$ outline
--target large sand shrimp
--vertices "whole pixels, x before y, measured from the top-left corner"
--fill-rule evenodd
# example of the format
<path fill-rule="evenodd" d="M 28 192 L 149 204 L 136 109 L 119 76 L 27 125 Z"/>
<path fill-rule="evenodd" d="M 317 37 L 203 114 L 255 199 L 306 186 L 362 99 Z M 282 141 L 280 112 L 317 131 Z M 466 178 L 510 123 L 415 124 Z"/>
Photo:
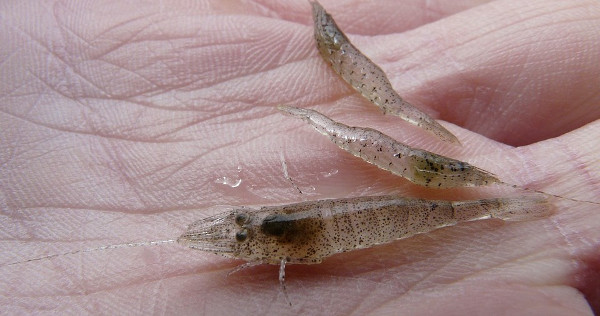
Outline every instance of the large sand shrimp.
<path fill-rule="evenodd" d="M 357 49 L 348 39 L 336 24 L 331 15 L 330 16 L 316 0 L 312 5 L 314 24 L 314 34 L 319 52 L 323 59 L 330 64 L 334 71 L 338 74 L 357 91 L 363 96 L 382 109 L 384 113 L 389 113 L 397 116 L 410 123 L 420 127 L 432 133 L 442 140 L 448 142 L 460 144 L 456 137 L 432 118 L 401 98 L 393 88 L 384 71 Z"/>
<path fill-rule="evenodd" d="M 516 198 L 502 198 L 461 201 L 422 200 L 397 196 L 368 196 L 352 198 L 321 200 L 276 206 L 266 206 L 259 209 L 239 208 L 200 220 L 190 225 L 187 231 L 176 241 L 191 248 L 248 261 L 244 266 L 259 264 L 280 264 L 279 280 L 285 294 L 285 263 L 315 264 L 332 255 L 357 249 L 366 248 L 423 233 L 462 222 L 493 218 L 509 221 L 531 220 L 548 216 L 552 212 L 552 208 L 545 198 L 534 196 L 524 196 Z"/>
<path fill-rule="evenodd" d="M 173 239 L 117 244 L 51 255 L 3 265 L 7 266 L 80 253 L 120 248 L 159 245 L 177 242 L 190 248 L 213 253 L 227 257 L 246 260 L 246 264 L 241 265 L 232 272 L 258 264 L 279 264 L 279 281 L 286 299 L 289 303 L 285 287 L 285 267 L 287 263 L 298 264 L 316 264 L 328 257 L 339 253 L 371 247 L 464 222 L 494 218 L 506 221 L 522 221 L 538 219 L 548 216 L 553 212 L 553 207 L 545 198 L 535 194 L 510 198 L 499 198 L 459 201 L 428 200 L 389 195 L 320 200 L 274 206 L 264 206 L 259 208 L 233 207 L 227 211 L 201 219 L 191 224 L 177 240 Z"/>

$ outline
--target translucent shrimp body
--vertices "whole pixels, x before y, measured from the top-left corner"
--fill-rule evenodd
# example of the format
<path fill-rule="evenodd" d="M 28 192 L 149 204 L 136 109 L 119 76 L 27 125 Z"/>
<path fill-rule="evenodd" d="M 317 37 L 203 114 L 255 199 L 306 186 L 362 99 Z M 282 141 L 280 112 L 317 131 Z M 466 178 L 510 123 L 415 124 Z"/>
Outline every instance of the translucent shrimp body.
<path fill-rule="evenodd" d="M 420 185 L 435 188 L 442 188 L 489 185 L 495 183 L 501 183 L 497 177 L 486 171 L 464 162 L 423 150 L 410 147 L 374 129 L 357 127 L 351 127 L 335 121 L 317 111 L 286 106 L 278 106 L 280 110 L 291 115 L 305 120 L 321 133 L 327 136 L 341 148 L 366 161 Z"/>
<path fill-rule="evenodd" d="M 179 243 L 192 248 L 257 263 L 282 264 L 286 262 L 308 264 L 321 262 L 324 258 L 339 253 L 386 243 L 462 222 L 492 218 L 514 221 L 537 219 L 551 214 L 552 209 L 547 200 L 536 196 L 527 196 L 516 198 L 500 198 L 465 201 L 442 201 L 415 199 L 396 196 L 369 196 L 355 198 L 320 200 L 277 206 L 266 206 L 259 209 L 239 208 L 198 221 L 189 226 L 188 230 L 178 239 Z"/>
<path fill-rule="evenodd" d="M 442 140 L 448 142 L 461 144 L 455 136 L 429 116 L 402 99 L 394 89 L 384 71 L 358 50 L 338 27 L 333 19 L 318 2 L 312 2 L 312 7 L 315 37 L 320 54 L 326 62 L 330 64 L 333 70 L 337 73 L 357 91 L 374 104 L 381 108 L 384 113 L 389 113 L 398 116 L 404 120 L 422 128 L 432 133 Z"/>

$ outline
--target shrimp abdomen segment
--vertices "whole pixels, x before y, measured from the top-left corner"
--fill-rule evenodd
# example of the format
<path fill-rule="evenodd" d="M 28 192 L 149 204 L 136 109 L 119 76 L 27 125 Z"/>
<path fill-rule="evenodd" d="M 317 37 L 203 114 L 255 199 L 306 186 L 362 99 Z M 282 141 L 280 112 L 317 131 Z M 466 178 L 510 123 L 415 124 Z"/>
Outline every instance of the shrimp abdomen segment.
<path fill-rule="evenodd" d="M 407 163 L 414 166 L 412 177 L 414 182 L 428 187 L 439 188 L 463 186 L 471 187 L 488 185 L 501 182 L 496 176 L 489 172 L 462 161 L 439 155 L 428 151 L 413 148 L 407 158 L 412 161 Z"/>
<path fill-rule="evenodd" d="M 464 162 L 420 149 L 410 147 L 374 129 L 357 127 L 351 127 L 333 120 L 317 111 L 287 106 L 279 106 L 279 109 L 291 115 L 302 119 L 310 124 L 321 133 L 327 136 L 341 148 L 362 159 L 392 173 L 405 178 L 419 185 L 435 188 L 443 188 L 467 186 L 476 186 L 487 185 L 500 182 L 493 174 Z"/>
<path fill-rule="evenodd" d="M 425 129 L 444 141 L 454 143 L 460 143 L 456 137 L 432 118 L 401 98 L 393 88 L 389 80 L 383 70 L 358 50 L 338 27 L 333 19 L 318 2 L 312 2 L 315 37 L 319 52 L 323 59 L 330 64 L 333 70 L 365 98 L 382 109 L 383 112 L 398 116 L 410 123 Z"/>
<path fill-rule="evenodd" d="M 540 219 L 551 215 L 554 211 L 553 205 L 549 203 L 547 199 L 535 194 L 530 196 L 526 196 L 511 198 L 505 198 L 487 199 L 467 201 L 455 201 L 451 202 L 453 208 L 455 212 L 458 221 L 465 221 L 488 218 L 497 218 L 506 221 L 522 221 Z M 482 215 L 484 217 L 477 217 Z"/>

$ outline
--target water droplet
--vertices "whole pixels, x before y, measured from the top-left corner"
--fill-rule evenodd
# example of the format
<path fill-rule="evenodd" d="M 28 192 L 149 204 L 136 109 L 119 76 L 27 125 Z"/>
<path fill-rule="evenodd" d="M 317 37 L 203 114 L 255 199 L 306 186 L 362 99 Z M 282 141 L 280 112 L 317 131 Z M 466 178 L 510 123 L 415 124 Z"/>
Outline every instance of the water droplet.
<path fill-rule="evenodd" d="M 338 173 L 339 172 L 338 169 L 335 169 L 329 172 L 323 172 L 321 175 L 326 178 L 330 177 Z"/>
<path fill-rule="evenodd" d="M 234 179 L 227 177 L 221 177 L 217 179 L 216 178 L 215 183 L 217 183 L 227 185 L 233 188 L 237 188 L 242 182 L 242 180 L 240 179 Z"/>

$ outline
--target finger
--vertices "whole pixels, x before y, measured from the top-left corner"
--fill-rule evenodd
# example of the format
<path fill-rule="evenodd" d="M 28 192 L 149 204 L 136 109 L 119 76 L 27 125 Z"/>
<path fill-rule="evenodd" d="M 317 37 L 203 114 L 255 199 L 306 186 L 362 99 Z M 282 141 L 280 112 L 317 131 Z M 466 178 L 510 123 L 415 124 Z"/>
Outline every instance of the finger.
<path fill-rule="evenodd" d="M 384 34 L 399 33 L 440 19 L 490 1 L 483 0 L 439 1 L 412 0 L 399 2 L 391 0 L 372 2 L 351 0 L 343 2 L 337 1 L 322 1 L 321 3 L 328 13 L 332 15 L 342 30 L 348 34 L 377 36 Z M 311 24 L 312 20 L 306 20 L 306 16 L 310 18 L 310 12 L 301 11 L 294 14 L 300 15 L 307 23 Z"/>
<path fill-rule="evenodd" d="M 594 36 L 600 29 L 600 4 L 595 1 L 539 1 L 526 4 L 516 1 L 500 1 L 481 6 L 388 40 L 385 52 L 379 47 L 376 60 L 384 63 L 384 68 L 392 77 L 392 82 L 404 90 L 414 89 L 412 93 L 405 95 L 408 100 L 432 106 L 440 112 L 440 117 L 497 140 L 514 145 L 521 145 L 556 136 L 584 125 L 600 117 L 600 92 L 597 88 L 600 84 L 600 64 L 593 61 L 600 60 L 600 46 Z"/>

